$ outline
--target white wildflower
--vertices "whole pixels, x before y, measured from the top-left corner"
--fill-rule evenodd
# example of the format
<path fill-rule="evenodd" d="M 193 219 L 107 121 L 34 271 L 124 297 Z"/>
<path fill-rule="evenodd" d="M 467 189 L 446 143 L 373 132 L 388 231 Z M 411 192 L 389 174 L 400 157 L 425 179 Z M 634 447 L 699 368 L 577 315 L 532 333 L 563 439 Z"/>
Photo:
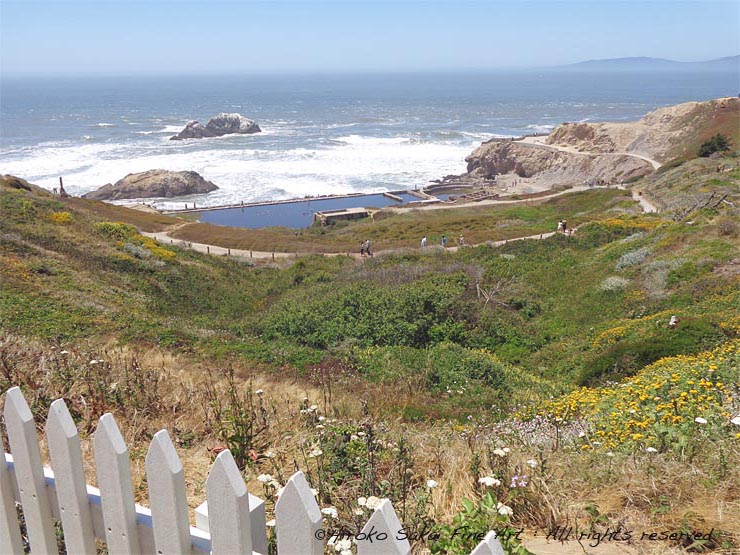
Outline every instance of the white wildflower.
<path fill-rule="evenodd" d="M 321 513 L 329 516 L 334 519 L 338 519 L 338 512 L 336 508 L 334 507 L 326 507 L 328 508 L 323 508 L 321 509 Z"/>
<path fill-rule="evenodd" d="M 273 477 L 269 474 L 260 474 L 257 478 L 257 480 L 263 483 L 265 483 L 269 482 L 273 480 Z"/>
<path fill-rule="evenodd" d="M 353 509 L 353 513 L 358 516 L 360 516 L 364 515 L 364 510 L 360 507 Z"/>
<path fill-rule="evenodd" d="M 366 503 L 366 507 L 371 510 L 375 510 L 376 507 L 380 504 L 382 500 L 380 498 L 373 496 L 371 496 L 367 498 Z"/>
<path fill-rule="evenodd" d="M 268 521 L 267 520 L 266 525 L 268 527 L 274 527 L 276 524 L 276 520 L 274 519 L 272 519 Z"/>
<path fill-rule="evenodd" d="M 538 464 L 536 460 L 532 459 L 526 461 L 526 464 L 530 466 L 532 468 L 534 468 L 539 465 Z"/>
<path fill-rule="evenodd" d="M 59 353 L 62 355 L 66 355 L 70 353 L 66 350 L 63 350 Z"/>
<path fill-rule="evenodd" d="M 647 453 L 657 453 L 658 451 L 656 448 L 652 447 L 647 447 L 646 450 Z"/>
<path fill-rule="evenodd" d="M 359 497 L 357 503 L 358 501 L 358 505 L 362 506 L 366 506 L 367 500 L 367 498 L 365 497 Z"/>
<path fill-rule="evenodd" d="M 491 476 L 487 476 L 479 478 L 478 482 L 483 485 L 487 487 L 494 487 L 500 486 L 501 482 L 501 481 Z"/>
<path fill-rule="evenodd" d="M 347 538 L 345 538 L 338 540 L 335 544 L 335 550 L 341 552 L 348 550 L 350 550 L 352 546 L 352 544 L 351 540 Z"/>
<path fill-rule="evenodd" d="M 707 420 L 701 417 L 696 417 L 694 420 L 696 423 L 704 425 L 705 424 L 707 424 Z"/>
<path fill-rule="evenodd" d="M 604 454 L 609 457 L 614 457 L 614 453 L 611 451 L 609 451 Z"/>
<path fill-rule="evenodd" d="M 503 450 L 499 448 L 495 449 L 494 448 L 493 454 L 500 457 L 504 457 L 506 456 L 506 452 Z"/>
<path fill-rule="evenodd" d="M 255 392 L 256 395 L 260 396 L 265 392 L 261 389 L 257 389 Z"/>
<path fill-rule="evenodd" d="M 497 509 L 499 514 L 503 516 L 509 516 L 513 515 L 513 509 L 510 507 L 500 502 L 498 503 L 497 504 Z"/>
<path fill-rule="evenodd" d="M 431 479 L 427 481 L 427 488 L 432 489 L 436 488 L 439 484 L 435 480 L 431 480 Z"/>

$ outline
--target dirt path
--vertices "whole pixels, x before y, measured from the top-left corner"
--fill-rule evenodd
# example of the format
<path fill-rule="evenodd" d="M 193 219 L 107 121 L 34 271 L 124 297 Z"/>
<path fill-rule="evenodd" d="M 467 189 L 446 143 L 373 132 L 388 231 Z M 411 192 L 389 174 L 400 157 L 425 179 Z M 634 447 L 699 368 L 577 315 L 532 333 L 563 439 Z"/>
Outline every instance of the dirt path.
<path fill-rule="evenodd" d="M 567 146 L 548 144 L 545 141 L 547 137 L 545 136 L 539 137 L 527 137 L 518 142 L 523 144 L 536 145 L 542 148 L 576 154 L 583 154 L 597 156 L 605 155 L 620 156 L 628 156 L 640 159 L 651 164 L 654 170 L 656 170 L 660 168 L 662 164 L 659 162 L 653 159 L 643 155 L 630 152 L 608 152 L 610 153 L 582 151 L 578 150 L 573 147 Z"/>
<path fill-rule="evenodd" d="M 272 260 L 297 258 L 308 253 L 291 253 L 235 249 L 201 243 L 185 241 L 172 237 L 169 233 L 189 224 L 184 223 L 174 226 L 171 230 L 164 232 L 139 232 L 144 236 L 152 238 L 164 245 L 174 245 L 184 248 L 189 248 L 195 251 L 216 256 L 230 256 L 247 259 L 262 260 Z M 430 205 L 423 208 L 425 210 L 460 208 L 485 205 L 508 204 L 524 203 L 545 200 L 559 196 L 589 189 L 583 186 L 579 186 L 549 195 L 530 199 L 510 200 L 498 201 L 494 199 L 452 206 L 448 205 Z M 471 246 L 488 245 L 496 247 L 516 241 L 545 239 L 553 236 L 558 232 L 545 232 L 543 233 L 497 241 L 488 241 Z M 645 213 L 656 213 L 658 208 L 636 191 L 632 191 L 632 198 L 638 202 Z M 360 253 L 313 253 L 325 256 L 348 256 L 354 258 L 361 258 Z M 430 245 L 425 248 L 428 252 L 443 251 L 441 246 Z M 444 251 L 455 252 L 461 247 L 455 246 L 444 248 Z M 385 250 L 374 253 L 379 254 L 396 252 L 398 250 Z M 409 208 L 393 208 L 393 211 L 403 211 Z M 576 229 L 571 229 L 570 234 L 574 233 Z"/>

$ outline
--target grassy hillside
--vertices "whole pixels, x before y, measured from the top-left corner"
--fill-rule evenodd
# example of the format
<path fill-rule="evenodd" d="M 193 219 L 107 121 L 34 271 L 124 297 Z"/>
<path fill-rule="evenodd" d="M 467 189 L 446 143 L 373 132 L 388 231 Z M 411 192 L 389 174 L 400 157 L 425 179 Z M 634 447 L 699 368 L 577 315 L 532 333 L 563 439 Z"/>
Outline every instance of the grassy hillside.
<path fill-rule="evenodd" d="M 469 546 L 451 534 L 451 523 L 483 529 L 509 526 L 543 530 L 568 522 L 599 529 L 622 523 L 643 530 L 717 529 L 719 535 L 702 546 L 716 550 L 740 544 L 740 529 L 727 515 L 740 510 L 740 428 L 730 421 L 740 413 L 738 355 L 740 336 L 740 235 L 737 224 L 738 170 L 716 174 L 716 163 L 733 165 L 735 157 L 717 161 L 689 161 L 633 185 L 666 204 L 718 189 L 729 202 L 701 206 L 682 219 L 672 213 L 642 215 L 624 191 L 592 190 L 526 205 L 386 214 L 374 220 L 320 230 L 232 230 L 193 223 L 177 232 L 192 241 L 266 250 L 289 244 L 301 252 L 344 251 L 368 236 L 382 253 L 370 259 L 306 256 L 276 264 L 214 257 L 154 242 L 138 233 L 180 226 L 183 220 L 72 198 L 62 199 L 6 176 L 0 184 L 0 390 L 20 383 L 39 416 L 56 395 L 68 398 L 80 427 L 89 434 L 99 413 L 113 410 L 138 454 L 158 427 L 169 427 L 185 461 L 192 503 L 203 499 L 197 487 L 216 446 L 232 449 L 255 493 L 264 492 L 271 510 L 276 486 L 255 477 L 268 473 L 279 485 L 296 465 L 306 471 L 322 505 L 337 507 L 340 523 L 353 529 L 358 522 L 358 496 L 390 496 L 408 528 L 420 531 L 431 525 L 440 539 L 423 538 L 414 543 L 435 553 L 463 553 Z M 564 217 L 580 227 L 575 235 L 489 246 L 485 241 L 548 232 Z M 416 248 L 421 234 L 435 242 L 442 233 L 482 244 L 455 252 Z M 144 475 L 135 471 L 137 495 L 144 496 Z M 688 547 L 679 540 L 660 543 L 660 548 Z M 495 501 L 512 508 L 513 515 L 497 512 Z"/>

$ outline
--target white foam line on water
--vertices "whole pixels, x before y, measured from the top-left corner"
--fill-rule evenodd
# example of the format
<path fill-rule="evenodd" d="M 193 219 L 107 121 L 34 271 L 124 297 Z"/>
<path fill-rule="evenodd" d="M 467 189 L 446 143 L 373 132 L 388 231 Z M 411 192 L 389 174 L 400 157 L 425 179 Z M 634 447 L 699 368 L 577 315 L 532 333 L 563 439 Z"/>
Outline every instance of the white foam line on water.
<path fill-rule="evenodd" d="M 16 150 L 13 156 L 5 158 L 4 171 L 21 176 L 47 188 L 57 187 L 59 175 L 64 177 L 66 188 L 73 194 L 81 194 L 118 180 L 128 174 L 154 169 L 163 169 L 176 171 L 193 170 L 220 187 L 219 191 L 199 197 L 199 204 L 213 205 L 234 202 L 299 197 L 310 195 L 381 191 L 425 185 L 429 181 L 446 175 L 465 172 L 464 159 L 480 142 L 467 139 L 458 143 L 443 142 L 416 142 L 407 137 L 369 137 L 350 135 L 325 148 L 294 148 L 286 150 L 266 150 L 253 143 L 247 149 L 240 137 L 205 143 L 195 141 L 171 142 L 166 138 L 128 144 L 88 142 L 75 144 L 57 142 Z"/>

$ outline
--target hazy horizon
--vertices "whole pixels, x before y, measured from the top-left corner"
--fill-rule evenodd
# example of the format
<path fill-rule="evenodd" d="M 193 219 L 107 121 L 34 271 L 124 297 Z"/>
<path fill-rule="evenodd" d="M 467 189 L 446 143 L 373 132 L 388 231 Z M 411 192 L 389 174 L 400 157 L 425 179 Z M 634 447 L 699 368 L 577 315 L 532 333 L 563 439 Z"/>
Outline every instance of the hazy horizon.
<path fill-rule="evenodd" d="M 0 65 L 3 77 L 117 76 L 160 75 L 259 75 L 369 73 L 440 73 L 541 70 L 593 60 L 635 57 L 647 57 L 692 62 L 733 56 L 740 52 L 740 3 L 730 0 L 680 1 L 655 0 L 646 2 L 601 0 L 597 2 L 573 1 L 486 2 L 416 1 L 336 1 L 214 2 L 158 0 L 139 2 L 72 0 L 4 0 L 0 6 Z"/>

